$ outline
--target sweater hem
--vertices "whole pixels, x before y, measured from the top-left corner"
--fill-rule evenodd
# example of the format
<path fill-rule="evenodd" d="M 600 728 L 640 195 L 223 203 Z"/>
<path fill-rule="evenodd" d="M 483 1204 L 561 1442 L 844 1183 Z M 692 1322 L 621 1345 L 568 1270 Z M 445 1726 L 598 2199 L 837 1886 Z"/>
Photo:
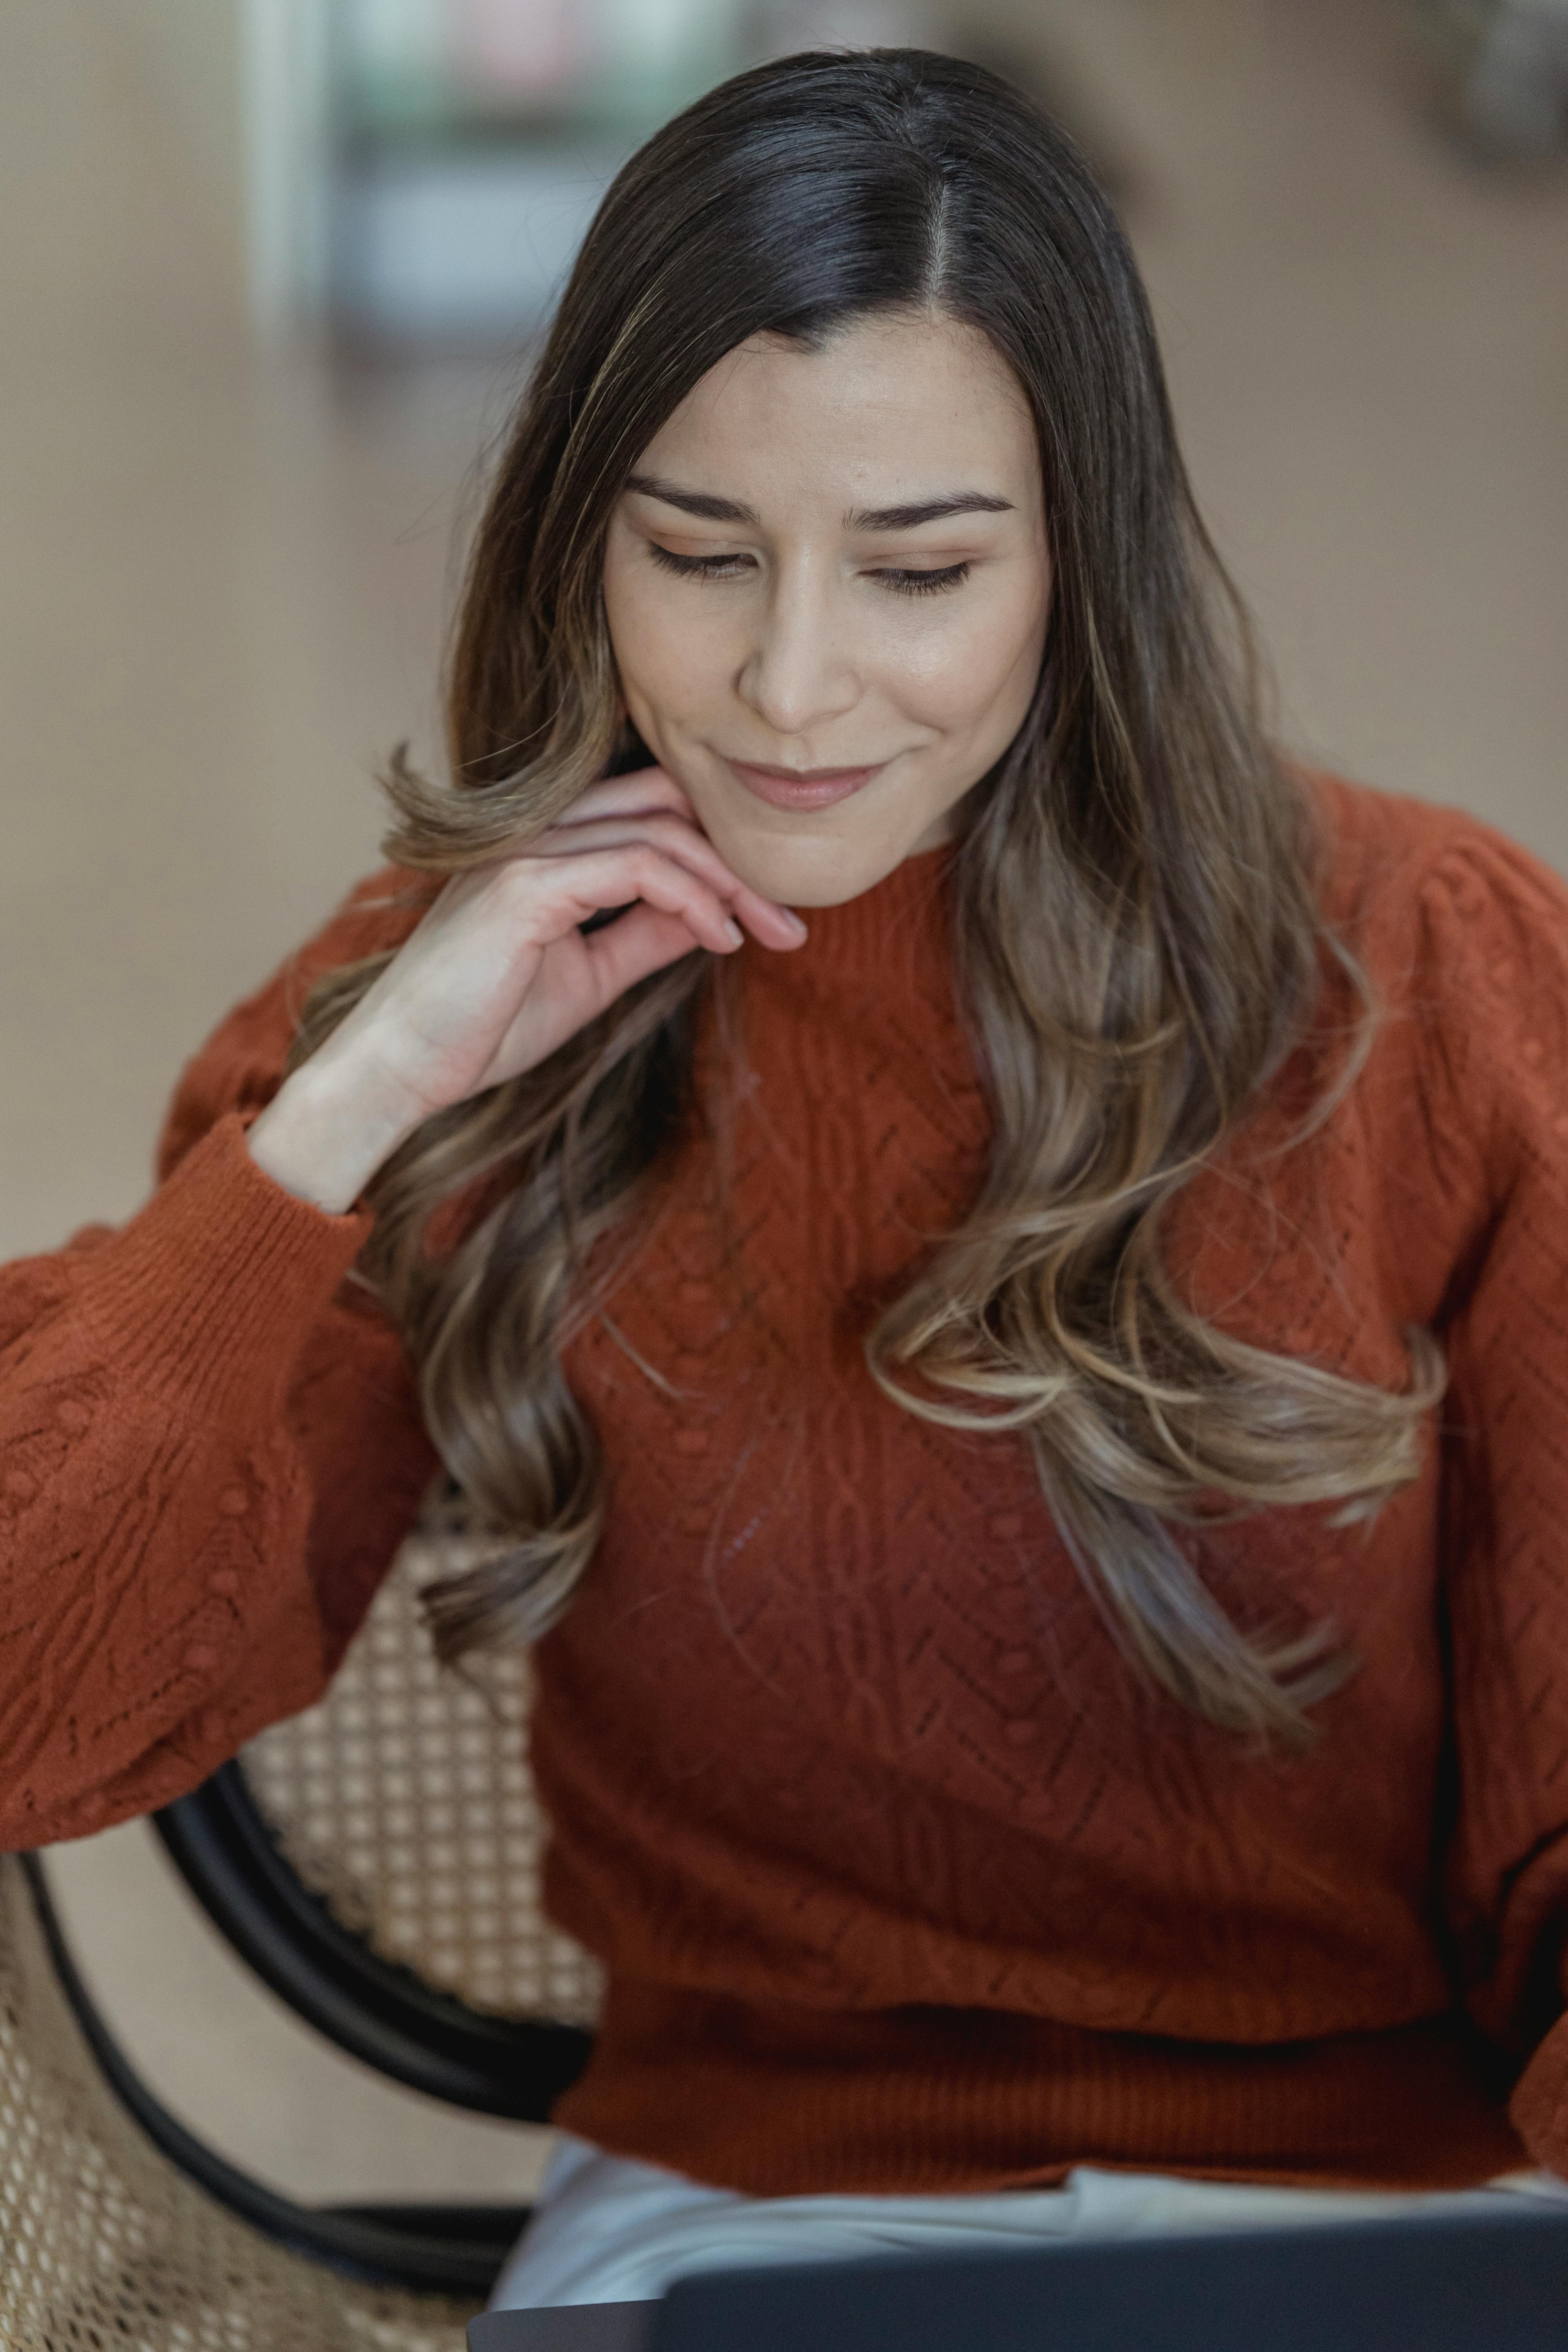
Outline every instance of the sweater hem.
<path fill-rule="evenodd" d="M 590 2067 L 558 2105 L 552 2121 L 601 2147 L 748 2195 L 967 2193 L 1053 2186 L 1078 2166 L 1290 2188 L 1436 2190 L 1472 2188 L 1530 2167 L 1531 2157 L 1509 2122 L 1497 2056 L 1462 2015 L 1275 2047 L 1181 2042 L 979 2011 L 910 2009 L 809 2021 L 804 2013 L 613 1981 Z"/>

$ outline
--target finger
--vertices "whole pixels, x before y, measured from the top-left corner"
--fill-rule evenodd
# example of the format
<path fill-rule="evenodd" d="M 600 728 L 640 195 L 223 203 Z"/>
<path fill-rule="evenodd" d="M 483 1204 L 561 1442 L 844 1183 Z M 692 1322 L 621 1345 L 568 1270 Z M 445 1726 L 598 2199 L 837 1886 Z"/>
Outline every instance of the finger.
<path fill-rule="evenodd" d="M 570 928 L 641 900 L 685 920 L 700 944 L 724 955 L 740 946 L 742 935 L 721 893 L 703 877 L 647 842 L 635 841 L 622 847 L 587 850 L 576 856 L 513 861 L 509 896 L 517 913 L 521 913 L 537 946 L 545 948 Z"/>
<path fill-rule="evenodd" d="M 585 824 L 542 838 L 523 854 L 531 859 L 547 860 L 576 856 L 590 849 L 612 850 L 647 842 L 704 879 L 752 934 L 770 947 L 789 948 L 801 944 L 805 929 L 796 916 L 743 882 L 720 856 L 706 835 L 676 815 L 664 814 Z"/>
<path fill-rule="evenodd" d="M 572 935 L 566 964 L 555 961 L 568 944 L 563 940 L 542 958 L 538 982 L 498 1045 L 481 1085 L 492 1085 L 534 1066 L 582 1026 L 584 1020 L 604 1013 L 628 989 L 655 971 L 699 950 L 703 945 L 684 920 L 638 902 L 605 930 L 586 938 Z"/>
<path fill-rule="evenodd" d="M 683 819 L 690 828 L 700 830 L 692 805 L 681 787 L 662 769 L 651 767 L 589 787 L 541 833 L 500 850 L 451 876 L 436 902 L 436 909 L 450 909 L 478 894 L 517 860 L 544 853 L 544 845 L 561 835 L 614 817 L 627 822 L 640 815 Z"/>
<path fill-rule="evenodd" d="M 668 813 L 697 822 L 693 804 L 678 781 L 657 764 L 592 786 L 569 805 L 550 830 L 571 827 L 612 816 Z"/>
<path fill-rule="evenodd" d="M 590 786 L 541 834 L 497 852 L 448 876 L 429 911 L 437 916 L 447 914 L 483 890 L 491 880 L 519 858 L 533 855 L 556 834 L 608 818 L 627 819 L 640 814 L 679 818 L 699 831 L 695 810 L 681 786 L 665 770 L 653 766 Z"/>
<path fill-rule="evenodd" d="M 645 903 L 634 907 L 617 921 L 591 935 L 584 941 L 601 1008 L 609 1005 L 642 979 L 703 946 L 682 918 L 668 914 Z"/>
<path fill-rule="evenodd" d="M 576 856 L 592 847 L 611 847 L 646 840 L 672 854 L 690 856 L 701 860 L 705 870 L 720 867 L 733 880 L 707 836 L 692 820 L 669 810 L 639 810 L 584 819 L 550 830 L 516 854 L 521 858 L 543 858 Z"/>

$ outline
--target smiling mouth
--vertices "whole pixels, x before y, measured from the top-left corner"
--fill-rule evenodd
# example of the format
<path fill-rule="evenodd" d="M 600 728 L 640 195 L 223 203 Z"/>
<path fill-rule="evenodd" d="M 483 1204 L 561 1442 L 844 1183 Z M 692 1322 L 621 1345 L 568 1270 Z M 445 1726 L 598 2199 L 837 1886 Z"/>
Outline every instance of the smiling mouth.
<path fill-rule="evenodd" d="M 887 761 L 850 768 L 797 770 L 731 759 L 725 761 L 741 783 L 756 797 L 772 806 L 793 810 L 811 810 L 831 805 L 860 790 L 881 772 Z"/>

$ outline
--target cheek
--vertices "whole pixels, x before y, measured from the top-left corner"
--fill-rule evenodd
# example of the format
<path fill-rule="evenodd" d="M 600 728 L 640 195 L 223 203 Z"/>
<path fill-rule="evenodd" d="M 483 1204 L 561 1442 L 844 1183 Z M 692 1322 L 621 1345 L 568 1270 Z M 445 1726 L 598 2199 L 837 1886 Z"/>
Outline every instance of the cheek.
<path fill-rule="evenodd" d="M 899 667 L 906 707 L 911 715 L 945 732 L 965 733 L 994 719 L 999 723 L 1018 704 L 1020 716 L 1032 696 L 1044 643 L 1044 624 L 1031 613 L 1021 626 L 1016 604 L 986 605 L 901 647 Z"/>
<path fill-rule="evenodd" d="M 697 714 L 712 699 L 716 680 L 722 676 L 722 656 L 701 615 L 677 609 L 682 601 L 660 592 L 662 583 L 627 574 L 618 566 L 607 565 L 605 583 L 605 615 L 619 681 L 635 717 L 639 704 L 668 724 Z"/>

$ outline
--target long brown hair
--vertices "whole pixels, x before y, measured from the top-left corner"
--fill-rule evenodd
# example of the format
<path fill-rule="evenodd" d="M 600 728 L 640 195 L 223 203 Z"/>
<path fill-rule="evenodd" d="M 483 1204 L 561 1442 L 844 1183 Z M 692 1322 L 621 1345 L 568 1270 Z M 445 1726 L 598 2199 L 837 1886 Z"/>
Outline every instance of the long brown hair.
<path fill-rule="evenodd" d="M 610 512 L 648 441 L 710 365 L 761 331 L 814 344 L 875 310 L 946 314 L 982 331 L 1010 367 L 1037 420 L 1056 592 L 1042 672 L 1029 718 L 983 792 L 952 874 L 961 985 L 996 1118 L 983 1197 L 866 1340 L 874 1375 L 898 1405 L 952 1427 L 1022 1432 L 1063 1536 L 1118 1637 L 1161 1685 L 1217 1726 L 1300 1744 L 1307 1706 L 1347 1671 L 1327 1627 L 1277 1639 L 1234 1624 L 1205 1588 L 1175 1532 L 1222 1507 L 1330 1502 L 1364 1513 L 1415 1473 L 1422 1417 L 1442 1385 L 1434 1345 L 1415 1334 L 1410 1390 L 1398 1396 L 1230 1339 L 1184 1305 L 1162 1264 L 1163 1215 L 1303 1033 L 1331 940 L 1317 915 L 1313 843 L 1303 796 L 1265 740 L 1247 625 L 1195 511 L 1175 443 L 1149 309 L 1124 236 L 1071 142 L 1014 89 L 977 67 L 920 51 L 801 55 L 737 77 L 672 121 L 620 173 L 592 226 L 500 464 L 472 557 L 448 670 L 449 787 L 393 764 L 391 857 L 436 876 L 462 870 L 543 831 L 590 782 L 626 759 L 600 578 Z M 478 1564 L 434 1587 L 428 1602 L 443 1654 L 536 1635 L 556 1619 L 591 1560 L 602 1518 L 601 1459 L 562 1373 L 562 1342 L 591 1305 L 587 1256 L 646 1194 L 687 1096 L 710 960 L 696 954 L 639 986 L 536 1070 L 428 1121 L 376 1176 L 363 1271 L 406 1336 L 431 1435 L 486 1540 Z M 315 1049 L 385 960 L 332 974 L 309 1003 L 295 1062 Z M 432 1220 L 461 1195 L 474 1212 L 455 1248 L 432 1246 Z"/>

